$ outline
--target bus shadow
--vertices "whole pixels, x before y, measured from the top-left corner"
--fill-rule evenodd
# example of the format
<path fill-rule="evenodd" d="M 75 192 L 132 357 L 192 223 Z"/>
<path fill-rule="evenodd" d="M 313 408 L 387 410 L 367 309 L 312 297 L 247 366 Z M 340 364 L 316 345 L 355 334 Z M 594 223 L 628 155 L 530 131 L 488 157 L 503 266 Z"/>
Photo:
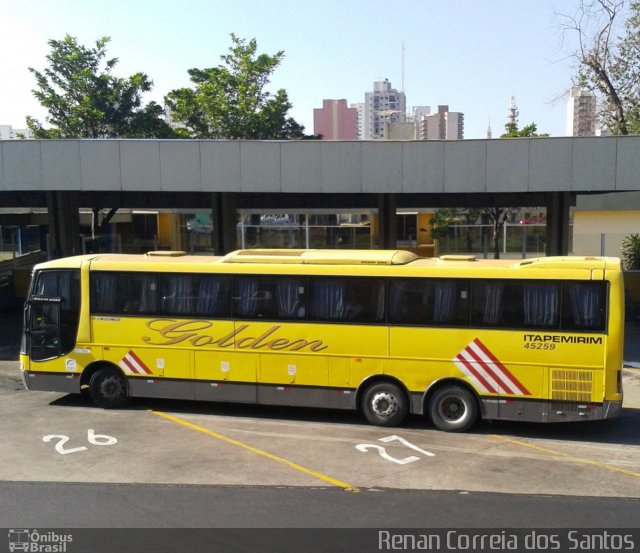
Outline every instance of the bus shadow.
<path fill-rule="evenodd" d="M 491 434 L 506 435 L 519 438 L 533 438 L 549 440 L 583 442 L 617 445 L 640 445 L 640 409 L 634 408 L 623 408 L 622 412 L 618 418 L 607 420 L 569 422 L 565 423 L 532 423 L 505 421 L 499 421 L 483 422 L 475 428 L 475 432 L 481 434 Z"/>
<path fill-rule="evenodd" d="M 180 400 L 153 398 L 134 398 L 128 406 L 118 410 L 131 412 L 146 411 L 158 411 L 167 412 L 178 415 L 208 415 L 233 418 L 253 418 L 261 420 L 283 420 L 316 423 L 359 424 L 368 425 L 363 416 L 354 411 L 300 407 L 265 405 L 187 400 Z M 98 410 L 103 410 L 94 404 L 88 396 L 77 394 L 71 394 L 61 397 L 50 403 L 51 406 L 62 407 L 80 407 Z"/>
<path fill-rule="evenodd" d="M 361 413 L 354 411 L 301 407 L 262 405 L 148 398 L 135 398 L 130 405 L 120 410 L 127 412 L 152 411 L 170 412 L 179 415 L 208 415 L 233 418 L 253 418 L 263 421 L 288 421 L 306 423 L 327 423 L 343 425 L 356 425 L 372 428 Z M 525 439 L 530 438 L 550 440 L 599 443 L 617 445 L 640 445 L 640 409 L 624 408 L 620 416 L 613 420 L 558 423 L 531 423 L 515 421 L 480 421 L 469 433 L 473 435 L 487 435 L 496 434 Z M 80 407 L 102 411 L 102 408 L 95 406 L 87 395 L 69 394 L 50 402 L 51 407 Z M 415 430 L 436 431 L 431 422 L 421 416 L 411 414 L 400 428 Z"/>

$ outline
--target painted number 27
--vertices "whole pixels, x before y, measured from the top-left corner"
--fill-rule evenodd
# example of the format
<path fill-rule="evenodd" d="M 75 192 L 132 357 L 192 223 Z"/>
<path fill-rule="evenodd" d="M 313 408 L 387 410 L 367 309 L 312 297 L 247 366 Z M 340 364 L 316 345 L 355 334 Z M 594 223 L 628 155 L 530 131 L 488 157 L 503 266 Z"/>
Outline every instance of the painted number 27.
<path fill-rule="evenodd" d="M 55 447 L 55 450 L 60 454 L 64 455 L 78 452 L 85 451 L 89 448 L 82 446 L 72 448 L 65 448 L 65 444 L 69 441 L 69 437 L 65 435 L 47 435 L 42 438 L 43 442 L 49 442 L 57 440 Z M 99 446 L 113 445 L 117 443 L 117 439 L 114 437 L 102 434 L 95 434 L 94 429 L 88 429 L 87 438 L 89 444 Z"/>
<path fill-rule="evenodd" d="M 402 465 L 420 460 L 420 457 L 412 455 L 402 458 L 396 458 L 388 454 L 383 446 L 375 444 L 359 444 L 354 447 L 360 451 L 365 453 L 372 449 L 377 450 L 380 456 L 387 461 Z M 435 454 L 422 449 L 403 438 L 397 435 L 393 435 L 378 439 L 381 441 L 387 443 L 394 441 L 397 441 L 408 448 L 413 450 L 427 457 L 435 456 Z"/>

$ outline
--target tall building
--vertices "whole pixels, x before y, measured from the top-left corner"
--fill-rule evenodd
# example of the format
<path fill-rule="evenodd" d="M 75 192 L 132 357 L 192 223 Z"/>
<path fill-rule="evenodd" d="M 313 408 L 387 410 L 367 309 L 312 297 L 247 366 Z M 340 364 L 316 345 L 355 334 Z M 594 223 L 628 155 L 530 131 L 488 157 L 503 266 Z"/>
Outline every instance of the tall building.
<path fill-rule="evenodd" d="M 358 139 L 358 109 L 351 107 L 347 107 L 347 101 L 344 99 L 337 100 L 323 99 L 323 107 L 314 109 L 314 134 L 322 134 L 324 139 L 331 140 L 354 140 Z"/>
<path fill-rule="evenodd" d="M 364 122 L 365 104 L 361 102 L 362 103 L 353 103 L 350 107 L 357 110 L 358 122 L 358 136 L 357 136 L 359 140 L 364 140 Z"/>
<path fill-rule="evenodd" d="M 450 112 L 448 105 L 439 105 L 437 113 L 422 116 L 420 123 L 420 133 L 419 135 L 421 140 L 460 140 L 464 138 L 464 114 L 460 112 Z"/>
<path fill-rule="evenodd" d="M 32 139 L 33 135 L 30 129 L 15 129 L 10 125 L 0 125 L 0 140 L 11 140 L 24 138 L 27 139 Z"/>
<path fill-rule="evenodd" d="M 582 90 L 578 87 L 573 87 L 570 92 L 567 108 L 567 127 L 566 132 L 567 136 L 595 136 L 596 132 L 596 99 L 594 94 L 586 90 Z"/>
<path fill-rule="evenodd" d="M 415 122 L 417 123 L 421 121 L 422 117 L 431 114 L 431 110 L 430 106 L 414 106 L 412 109 L 412 114 Z"/>
<path fill-rule="evenodd" d="M 372 92 L 365 93 L 364 134 L 363 138 L 367 140 L 374 139 L 384 139 L 384 133 L 385 123 L 404 123 L 406 120 L 406 100 L 405 93 L 392 88 L 388 78 L 383 81 L 374 82 L 374 87 Z"/>

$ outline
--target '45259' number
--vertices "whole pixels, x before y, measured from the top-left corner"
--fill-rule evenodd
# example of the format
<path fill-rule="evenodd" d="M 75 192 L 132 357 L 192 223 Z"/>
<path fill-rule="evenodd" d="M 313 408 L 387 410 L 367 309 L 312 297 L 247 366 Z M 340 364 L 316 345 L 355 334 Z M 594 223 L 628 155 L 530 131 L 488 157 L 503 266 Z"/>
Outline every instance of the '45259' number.
<path fill-rule="evenodd" d="M 523 345 L 525 349 L 540 350 L 553 350 L 556 348 L 556 344 L 552 343 L 533 343 L 527 342 Z"/>

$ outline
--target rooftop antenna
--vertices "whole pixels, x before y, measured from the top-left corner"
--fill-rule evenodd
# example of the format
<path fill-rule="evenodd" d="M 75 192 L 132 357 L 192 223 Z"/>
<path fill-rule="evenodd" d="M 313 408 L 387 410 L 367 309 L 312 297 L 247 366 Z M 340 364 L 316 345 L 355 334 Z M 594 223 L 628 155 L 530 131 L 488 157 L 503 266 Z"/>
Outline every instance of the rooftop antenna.
<path fill-rule="evenodd" d="M 511 96 L 511 101 L 508 112 L 508 124 L 513 124 L 517 126 L 519 113 L 515 100 L 515 96 Z"/>
<path fill-rule="evenodd" d="M 404 91 L 405 89 L 404 85 L 405 83 L 405 47 L 404 43 L 402 43 L 401 54 L 401 90 Z"/>

